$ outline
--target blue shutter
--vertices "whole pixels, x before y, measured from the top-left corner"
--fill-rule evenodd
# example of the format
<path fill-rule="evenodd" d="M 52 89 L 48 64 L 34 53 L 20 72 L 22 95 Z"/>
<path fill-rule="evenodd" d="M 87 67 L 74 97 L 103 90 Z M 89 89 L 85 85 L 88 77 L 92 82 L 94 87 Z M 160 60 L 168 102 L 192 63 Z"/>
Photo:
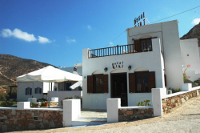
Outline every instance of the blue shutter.
<path fill-rule="evenodd" d="M 30 95 L 32 95 L 32 88 L 30 88 Z"/>
<path fill-rule="evenodd" d="M 39 93 L 41 94 L 42 93 L 42 89 L 41 87 L 39 91 L 41 91 Z"/>
<path fill-rule="evenodd" d="M 37 94 L 37 88 L 35 88 L 35 94 Z"/>
<path fill-rule="evenodd" d="M 25 88 L 25 95 L 27 95 L 27 89 L 29 88 Z"/>

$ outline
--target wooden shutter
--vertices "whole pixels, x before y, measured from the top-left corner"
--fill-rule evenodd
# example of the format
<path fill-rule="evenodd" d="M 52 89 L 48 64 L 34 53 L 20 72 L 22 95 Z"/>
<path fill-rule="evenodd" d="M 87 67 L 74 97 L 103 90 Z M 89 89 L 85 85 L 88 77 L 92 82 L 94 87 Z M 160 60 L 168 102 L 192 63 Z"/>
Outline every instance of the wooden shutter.
<path fill-rule="evenodd" d="M 136 91 L 136 86 L 135 77 L 135 73 L 129 73 L 129 93 L 135 93 Z"/>
<path fill-rule="evenodd" d="M 155 84 L 155 72 L 149 72 L 148 77 L 148 88 L 149 90 L 147 91 L 151 92 L 151 89 L 156 87 Z"/>
<path fill-rule="evenodd" d="M 40 93 L 39 91 L 40 95 L 42 92 L 42 88 L 40 88 Z"/>
<path fill-rule="evenodd" d="M 93 93 L 93 76 L 92 75 L 88 75 L 87 78 L 87 93 Z"/>
<path fill-rule="evenodd" d="M 108 93 L 108 75 L 103 75 L 103 93 Z"/>
<path fill-rule="evenodd" d="M 140 40 L 134 40 L 135 50 L 138 52 L 142 52 L 141 47 Z"/>

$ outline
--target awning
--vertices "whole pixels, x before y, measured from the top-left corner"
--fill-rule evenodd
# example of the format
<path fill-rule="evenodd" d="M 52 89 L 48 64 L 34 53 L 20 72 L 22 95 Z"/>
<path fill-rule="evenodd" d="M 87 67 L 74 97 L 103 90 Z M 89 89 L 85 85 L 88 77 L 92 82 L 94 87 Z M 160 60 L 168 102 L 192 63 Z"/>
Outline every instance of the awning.
<path fill-rule="evenodd" d="M 17 78 L 17 82 L 35 81 L 46 82 L 56 82 L 73 81 L 82 81 L 82 76 L 77 75 L 72 73 L 61 70 L 52 66 L 48 66 L 46 67 L 45 67 L 41 69 L 31 72 L 27 74 L 22 75 L 18 77 Z"/>
<path fill-rule="evenodd" d="M 71 86 L 69 87 L 72 89 L 74 89 L 80 86 L 81 88 L 82 86 L 82 81 L 78 81 L 80 82 L 77 82 Z"/>

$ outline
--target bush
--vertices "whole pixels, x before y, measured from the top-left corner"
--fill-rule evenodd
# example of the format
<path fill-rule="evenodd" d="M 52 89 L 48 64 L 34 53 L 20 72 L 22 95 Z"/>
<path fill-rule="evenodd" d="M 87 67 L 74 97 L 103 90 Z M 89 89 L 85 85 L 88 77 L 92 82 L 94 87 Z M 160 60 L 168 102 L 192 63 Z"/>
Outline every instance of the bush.
<path fill-rule="evenodd" d="M 140 102 L 138 102 L 137 106 L 151 106 L 150 101 L 151 100 L 144 100 Z"/>
<path fill-rule="evenodd" d="M 0 93 L 0 101 L 6 101 L 6 94 L 2 93 Z"/>
<path fill-rule="evenodd" d="M 10 107 L 14 104 L 17 104 L 17 102 L 13 101 L 1 101 L 0 104 L 0 106 L 5 107 Z"/>
<path fill-rule="evenodd" d="M 46 102 L 47 100 L 43 98 L 42 99 L 38 99 L 37 102 Z"/>

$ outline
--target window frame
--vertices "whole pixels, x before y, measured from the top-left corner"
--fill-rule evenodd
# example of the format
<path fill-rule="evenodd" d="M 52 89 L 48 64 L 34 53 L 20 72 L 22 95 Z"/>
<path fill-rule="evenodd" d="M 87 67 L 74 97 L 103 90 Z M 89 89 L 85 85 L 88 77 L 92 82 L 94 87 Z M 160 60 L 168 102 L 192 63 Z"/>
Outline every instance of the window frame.
<path fill-rule="evenodd" d="M 104 82 L 103 79 L 103 74 L 94 74 L 93 77 L 93 93 L 103 93 Z M 96 78 L 100 78 L 99 79 L 98 83 L 96 82 Z M 97 86 L 96 87 L 96 85 L 97 85 Z"/>
<path fill-rule="evenodd" d="M 149 92 L 147 88 L 147 90 L 145 90 L 144 85 L 144 76 L 143 78 L 144 74 L 147 74 L 147 78 L 146 78 L 148 82 L 147 85 L 148 83 L 148 89 L 149 87 L 149 78 L 148 80 L 149 75 L 149 71 L 141 71 L 139 72 L 135 72 L 135 76 L 136 76 L 135 80 L 137 81 L 135 81 L 136 85 L 135 83 L 136 87 L 136 93 L 145 93 Z M 141 80 L 143 80 L 143 83 L 141 83 L 141 91 L 138 91 L 137 84 L 138 79 L 137 76 L 139 74 L 141 74 Z"/>

